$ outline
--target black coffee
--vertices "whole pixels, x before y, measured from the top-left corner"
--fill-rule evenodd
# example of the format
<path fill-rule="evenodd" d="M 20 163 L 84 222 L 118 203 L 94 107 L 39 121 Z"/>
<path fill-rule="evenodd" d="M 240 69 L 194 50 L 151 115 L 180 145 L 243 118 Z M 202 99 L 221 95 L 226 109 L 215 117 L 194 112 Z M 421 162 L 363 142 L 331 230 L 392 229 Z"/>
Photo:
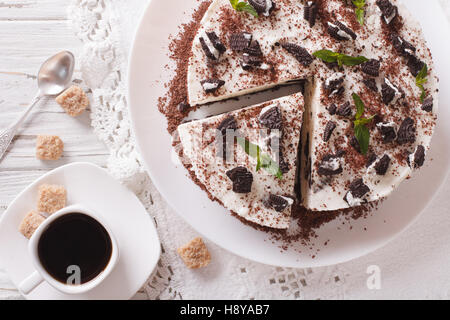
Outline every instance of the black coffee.
<path fill-rule="evenodd" d="M 96 220 L 87 215 L 80 213 L 72 213 L 63 216 L 52 222 L 43 233 L 38 244 L 38 255 L 41 263 L 48 273 L 57 280 L 63 283 L 74 284 L 74 276 L 83 284 L 93 279 L 105 269 L 109 262 L 112 252 L 112 244 L 110 236 L 104 227 Z"/>

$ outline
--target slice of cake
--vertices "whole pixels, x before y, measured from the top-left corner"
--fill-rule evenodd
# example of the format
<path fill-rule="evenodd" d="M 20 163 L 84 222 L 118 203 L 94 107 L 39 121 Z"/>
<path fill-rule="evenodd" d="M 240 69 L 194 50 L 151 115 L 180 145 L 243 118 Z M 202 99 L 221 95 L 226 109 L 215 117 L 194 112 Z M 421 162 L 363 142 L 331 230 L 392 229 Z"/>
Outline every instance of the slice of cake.
<path fill-rule="evenodd" d="M 235 214 L 249 221 L 267 227 L 285 229 L 289 227 L 292 203 L 297 199 L 294 190 L 298 164 L 297 157 L 300 138 L 304 102 L 301 93 L 286 97 L 225 114 L 183 124 L 178 127 L 181 150 L 180 155 L 182 161 L 190 171 L 196 183 L 206 191 L 211 199 L 216 200 Z"/>

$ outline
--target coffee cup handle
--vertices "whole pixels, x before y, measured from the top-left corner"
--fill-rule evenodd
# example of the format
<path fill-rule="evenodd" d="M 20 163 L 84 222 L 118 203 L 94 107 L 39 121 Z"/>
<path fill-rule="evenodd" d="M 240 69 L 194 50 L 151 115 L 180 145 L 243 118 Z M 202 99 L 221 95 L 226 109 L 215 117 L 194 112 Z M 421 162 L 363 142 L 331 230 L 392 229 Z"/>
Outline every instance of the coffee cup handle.
<path fill-rule="evenodd" d="M 26 295 L 28 294 L 32 291 L 40 284 L 44 281 L 44 279 L 40 274 L 40 273 L 36 271 L 33 273 L 21 282 L 19 286 L 19 290 L 22 294 Z"/>

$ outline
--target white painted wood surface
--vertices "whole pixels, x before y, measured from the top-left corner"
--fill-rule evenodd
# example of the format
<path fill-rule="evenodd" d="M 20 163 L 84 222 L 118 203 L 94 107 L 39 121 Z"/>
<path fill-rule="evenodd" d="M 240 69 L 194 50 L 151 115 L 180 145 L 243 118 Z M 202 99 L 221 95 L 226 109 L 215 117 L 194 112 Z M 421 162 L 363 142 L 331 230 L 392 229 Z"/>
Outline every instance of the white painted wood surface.
<path fill-rule="evenodd" d="M 0 130 L 9 124 L 29 103 L 37 91 L 35 75 L 41 63 L 48 57 L 61 50 L 70 50 L 77 56 L 82 49 L 82 44 L 74 35 L 67 20 L 66 10 L 70 0 L 0 0 Z M 77 118 L 70 118 L 51 98 L 36 107 L 34 112 L 25 123 L 21 131 L 12 144 L 4 158 L 0 162 L 0 217 L 14 197 L 30 183 L 46 172 L 67 163 L 77 161 L 89 161 L 104 167 L 108 154 L 107 149 L 95 136 L 90 125 L 89 110 Z M 40 161 L 35 158 L 35 142 L 37 134 L 59 134 L 65 145 L 63 157 L 57 161 Z M 0 299 L 16 299 L 21 297 L 5 273 L 0 268 Z M 74 79 L 79 78 L 79 73 L 76 69 Z"/>

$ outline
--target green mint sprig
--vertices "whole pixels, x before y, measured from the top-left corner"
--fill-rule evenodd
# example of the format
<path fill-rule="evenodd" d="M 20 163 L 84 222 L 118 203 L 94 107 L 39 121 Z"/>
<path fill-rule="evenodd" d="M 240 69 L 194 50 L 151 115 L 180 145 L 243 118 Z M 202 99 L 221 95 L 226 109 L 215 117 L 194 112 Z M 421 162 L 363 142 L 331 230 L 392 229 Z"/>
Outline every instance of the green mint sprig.
<path fill-rule="evenodd" d="M 328 63 L 335 63 L 337 62 L 340 67 L 343 65 L 349 66 L 353 66 L 361 64 L 370 60 L 363 56 L 352 57 L 341 53 L 334 52 L 330 50 L 320 50 L 313 53 L 314 56 Z"/>
<path fill-rule="evenodd" d="M 364 8 L 365 4 L 365 0 L 352 0 L 352 2 L 355 6 L 356 7 L 355 12 L 358 22 L 362 25 L 364 25 L 364 17 L 365 13 Z"/>
<path fill-rule="evenodd" d="M 244 150 L 250 157 L 256 158 L 257 162 L 256 170 L 257 172 L 262 168 L 279 179 L 282 180 L 283 174 L 281 170 L 276 162 L 272 160 L 270 156 L 266 154 L 261 152 L 261 148 L 257 145 L 252 143 L 244 138 L 240 137 L 237 137 L 237 142 Z"/>
<path fill-rule="evenodd" d="M 254 7 L 252 6 L 248 3 L 244 1 L 236 0 L 230 0 L 230 3 L 231 5 L 236 11 L 241 12 L 246 12 L 254 16 L 254 17 L 258 17 L 258 14 Z"/>
<path fill-rule="evenodd" d="M 365 111 L 365 106 L 363 102 L 359 96 L 355 93 L 353 93 L 352 96 L 357 109 L 357 112 L 355 116 L 354 124 L 354 128 L 355 136 L 359 144 L 361 153 L 364 155 L 366 155 L 368 151 L 370 139 L 370 132 L 366 125 L 370 123 L 373 120 L 374 116 L 367 118 L 362 117 Z"/>
<path fill-rule="evenodd" d="M 420 97 L 421 101 L 422 102 L 423 102 L 426 96 L 426 92 L 424 86 L 425 83 L 427 83 L 428 79 L 427 80 L 428 70 L 427 64 L 424 64 L 424 65 L 416 77 L 416 86 L 420 88 L 422 92 Z"/>

